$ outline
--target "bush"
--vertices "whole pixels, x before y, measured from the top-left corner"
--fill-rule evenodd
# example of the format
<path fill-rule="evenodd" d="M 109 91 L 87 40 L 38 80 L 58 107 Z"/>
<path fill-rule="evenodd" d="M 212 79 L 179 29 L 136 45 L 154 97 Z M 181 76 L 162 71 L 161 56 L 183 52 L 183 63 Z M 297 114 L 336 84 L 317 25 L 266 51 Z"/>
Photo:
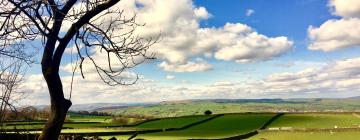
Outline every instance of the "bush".
<path fill-rule="evenodd" d="M 211 115 L 213 113 L 209 110 L 207 110 L 203 113 L 206 115 Z"/>
<path fill-rule="evenodd" d="M 118 117 L 113 117 L 112 119 L 112 123 L 120 125 L 125 125 L 129 124 L 129 119 L 128 118 Z"/>

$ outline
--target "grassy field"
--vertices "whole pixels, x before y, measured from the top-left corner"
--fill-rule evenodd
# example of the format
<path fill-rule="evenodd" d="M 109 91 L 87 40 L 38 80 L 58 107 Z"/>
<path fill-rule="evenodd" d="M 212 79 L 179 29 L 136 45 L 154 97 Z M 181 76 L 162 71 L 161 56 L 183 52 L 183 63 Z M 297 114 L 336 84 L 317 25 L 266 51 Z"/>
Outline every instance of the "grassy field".
<path fill-rule="evenodd" d="M 69 120 L 73 122 L 101 122 L 106 123 L 111 122 L 112 117 L 110 116 L 100 116 L 84 115 L 68 115 L 67 118 L 67 120 Z"/>
<path fill-rule="evenodd" d="M 355 127 L 359 127 L 360 125 L 360 118 L 356 117 L 355 115 L 350 113 L 346 114 L 328 114 L 313 113 L 309 114 L 286 114 L 272 123 L 269 127 L 275 127 L 273 128 L 280 127 L 290 127 L 295 129 L 298 128 L 330 128 Z"/>
<path fill-rule="evenodd" d="M 169 118 L 164 118 L 139 124 L 134 126 L 122 127 L 112 123 L 112 116 L 69 116 L 68 121 L 64 125 L 65 129 L 61 130 L 63 134 L 71 133 L 100 136 L 107 139 L 114 137 L 118 139 L 127 139 L 132 135 L 123 132 L 129 132 L 149 130 L 156 130 L 159 132 L 154 132 L 136 135 L 136 139 L 157 140 L 172 140 L 200 138 L 224 138 L 246 134 L 257 130 L 277 114 L 271 113 L 241 113 L 239 114 L 227 114 L 213 118 L 215 115 L 205 116 L 207 115 L 188 116 Z M 360 137 L 360 121 L 359 114 L 351 113 L 335 114 L 327 113 L 311 113 L 297 114 L 289 113 L 280 117 L 268 125 L 266 130 L 259 130 L 259 134 L 248 138 L 251 140 L 299 140 L 307 139 L 308 140 L 324 140 L 347 139 L 351 140 Z M 33 122 L 12 122 L 7 124 L 4 128 L 13 129 L 14 125 L 18 129 L 32 129 L 36 128 L 40 130 L 45 122 L 35 121 Z M 286 131 L 277 130 L 280 128 L 292 128 Z M 177 130 L 169 130 L 169 128 L 177 128 Z M 183 127 L 192 124 L 190 127 Z M 276 128 L 276 130 L 269 130 Z"/>
<path fill-rule="evenodd" d="M 184 130 L 177 131 L 163 132 L 150 134 L 146 134 L 138 136 L 137 138 L 152 139 L 163 137 L 170 138 L 170 137 L 182 139 L 180 138 L 219 138 L 226 137 L 243 134 L 253 131 L 261 127 L 265 122 L 271 118 L 275 114 L 229 114 L 222 117 L 217 118 L 209 121 L 189 128 Z"/>
<path fill-rule="evenodd" d="M 157 129 L 174 128 L 179 128 L 192 123 L 206 119 L 210 117 L 211 116 L 207 116 L 203 115 L 201 116 L 189 116 L 173 118 L 168 118 L 155 121 L 153 121 L 141 124 L 137 126 L 135 126 L 135 128 L 148 129 Z"/>
<path fill-rule="evenodd" d="M 264 132 L 260 132 L 259 134 L 252 137 L 247 140 L 355 140 L 360 138 L 360 131 L 355 131 L 335 132 L 288 132 L 271 132 L 268 131 Z"/>

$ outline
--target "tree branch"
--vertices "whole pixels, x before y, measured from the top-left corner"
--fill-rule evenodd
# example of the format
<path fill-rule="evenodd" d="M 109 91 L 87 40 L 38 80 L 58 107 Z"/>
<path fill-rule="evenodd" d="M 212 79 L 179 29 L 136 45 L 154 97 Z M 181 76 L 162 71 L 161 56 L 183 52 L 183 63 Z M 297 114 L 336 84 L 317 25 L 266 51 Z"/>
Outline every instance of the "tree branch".
<path fill-rule="evenodd" d="M 65 49 L 78 30 L 83 26 L 90 21 L 90 19 L 94 17 L 100 13 L 104 11 L 113 6 L 121 0 L 110 0 L 106 2 L 99 5 L 93 9 L 92 9 L 84 14 L 76 23 L 72 24 L 72 25 L 62 40 L 61 40 L 59 45 L 54 54 L 53 61 L 54 59 L 54 68 L 59 67 L 61 60 L 61 58 L 65 50 Z"/>

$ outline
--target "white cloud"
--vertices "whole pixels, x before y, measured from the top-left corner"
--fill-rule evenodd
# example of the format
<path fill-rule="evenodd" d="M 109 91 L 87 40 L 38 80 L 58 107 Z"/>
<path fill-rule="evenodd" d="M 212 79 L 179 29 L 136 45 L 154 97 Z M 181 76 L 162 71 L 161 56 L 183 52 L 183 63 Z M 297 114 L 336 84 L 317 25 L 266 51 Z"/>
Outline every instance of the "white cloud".
<path fill-rule="evenodd" d="M 360 45 L 360 18 L 359 20 L 360 14 L 360 1 L 356 0 L 329 0 L 329 4 L 332 9 L 332 14 L 340 16 L 344 18 L 340 19 L 331 19 L 322 24 L 320 27 L 316 27 L 310 26 L 308 30 L 308 35 L 311 42 L 308 48 L 311 50 L 318 50 L 327 52 L 328 51 L 332 51 L 345 48 L 355 47 Z"/>
<path fill-rule="evenodd" d="M 82 103 L 107 102 L 154 102 L 168 100 L 197 99 L 209 99 L 220 98 L 224 99 L 245 98 L 269 98 L 274 97 L 278 98 L 295 97 L 300 95 L 302 97 L 329 97 L 333 95 L 341 96 L 342 95 L 350 95 L 355 96 L 360 94 L 360 58 L 354 58 L 345 60 L 337 61 L 330 63 L 319 68 L 310 68 L 297 72 L 276 73 L 272 74 L 261 80 L 255 80 L 244 82 L 239 82 L 221 81 L 206 85 L 190 83 L 183 83 L 179 85 L 164 85 L 153 80 L 141 78 L 136 85 L 128 86 L 108 86 L 101 82 L 96 75 L 89 75 L 86 79 L 82 79 L 80 75 L 75 75 L 74 80 L 74 86 L 72 97 L 73 102 L 77 104 Z M 48 96 L 46 84 L 41 75 L 31 75 L 25 83 L 24 88 L 32 96 L 28 96 L 27 101 L 34 104 L 49 104 Z M 69 93 L 71 76 L 63 76 L 65 95 L 67 98 Z M 168 78 L 172 79 L 172 75 L 167 75 Z"/>
<path fill-rule="evenodd" d="M 293 42 L 287 40 L 287 38 L 285 37 L 269 38 L 265 36 L 257 34 L 256 32 L 252 32 L 245 37 L 243 38 L 239 38 L 236 43 L 231 46 L 221 48 L 218 52 L 215 53 L 215 57 L 216 59 L 229 61 L 230 60 L 234 60 L 239 63 L 247 63 L 255 61 L 263 60 L 267 60 L 277 56 L 279 56 L 287 52 L 292 49 Z"/>
<path fill-rule="evenodd" d="M 177 78 L 173 75 L 168 75 L 164 78 L 168 80 L 173 80 Z"/>
<path fill-rule="evenodd" d="M 337 90 L 342 89 L 344 93 L 349 92 L 355 93 L 359 91 L 360 81 L 359 83 L 360 77 L 360 58 L 354 58 L 340 61 L 336 61 L 321 68 L 317 69 L 307 69 L 299 72 L 293 73 L 285 73 L 273 74 L 266 78 L 261 84 L 264 88 L 268 88 L 272 90 L 277 92 L 288 93 L 295 92 L 299 93 L 316 92 L 325 94 L 326 93 L 337 93 L 342 94 Z"/>
<path fill-rule="evenodd" d="M 330 0 L 329 3 L 330 9 L 331 7 L 332 14 L 346 18 L 351 17 L 360 17 L 360 1 L 358 0 Z"/>
<path fill-rule="evenodd" d="M 196 9 L 195 7 L 194 12 L 197 18 L 202 19 L 207 19 L 211 17 L 212 15 L 205 9 L 207 8 L 201 7 L 197 8 Z"/>
<path fill-rule="evenodd" d="M 200 22 L 211 17 L 211 14 L 207 11 L 205 7 L 196 7 L 191 0 L 169 0 L 165 1 L 159 0 L 148 1 L 144 0 L 137 0 L 136 2 L 141 3 L 141 8 L 134 6 L 135 0 L 129 1 L 122 1 L 116 6 L 129 11 L 133 11 L 137 13 L 137 21 L 141 23 L 146 23 L 145 27 L 138 28 L 136 33 L 146 36 L 153 36 L 158 35 L 161 31 L 161 41 L 150 49 L 152 52 L 156 52 L 157 56 L 162 63 L 161 68 L 169 68 L 165 71 L 177 70 L 177 72 L 195 72 L 194 70 L 208 70 L 209 66 L 202 63 L 201 67 L 207 67 L 207 69 L 201 68 L 191 68 L 192 70 L 178 70 L 177 66 L 183 68 L 189 65 L 194 65 L 192 58 L 213 58 L 223 60 L 226 58 L 220 57 L 214 57 L 216 53 L 225 48 L 246 48 L 241 50 L 238 50 L 232 54 L 237 56 L 242 55 L 241 60 L 245 59 L 252 62 L 266 60 L 280 55 L 289 50 L 292 46 L 292 42 L 285 37 L 274 37 L 274 38 L 259 34 L 250 27 L 240 23 L 228 23 L 222 27 L 215 28 L 205 27 L 200 27 Z M 266 51 L 255 52 L 256 54 L 252 53 L 259 50 L 255 47 L 271 48 Z M 280 38 L 283 42 L 283 44 L 276 44 Z M 227 60 L 239 61 L 235 57 Z M 175 68 L 164 67 L 164 65 L 168 65 Z M 260 42 L 264 44 L 253 44 L 256 42 Z M 242 44 L 237 43 L 242 41 Z"/>
<path fill-rule="evenodd" d="M 335 19 L 326 21 L 326 22 L 319 27 L 318 28 L 310 26 L 308 30 L 309 38 L 310 38 L 312 42 L 309 47 L 310 51 L 311 50 L 332 51 L 337 49 L 346 48 L 352 47 L 360 45 L 360 19 L 356 18 L 351 18 L 347 19 L 341 19 L 337 20 Z"/>
<path fill-rule="evenodd" d="M 194 61 L 190 61 L 184 64 L 178 65 L 170 64 L 172 63 L 162 62 L 163 63 L 159 64 L 159 67 L 166 71 L 179 72 L 191 72 L 206 71 L 210 70 L 214 67 L 213 66 L 209 64 L 205 61 L 201 60 L 198 60 Z"/>
<path fill-rule="evenodd" d="M 285 37 L 268 37 L 258 33 L 253 29 L 245 24 L 237 23 L 227 23 L 223 26 L 218 28 L 212 27 L 200 27 L 200 22 L 211 17 L 211 14 L 207 11 L 205 7 L 198 7 L 193 4 L 192 0 L 169 0 L 165 1 L 159 0 L 131 0 L 119 2 L 114 8 L 124 9 L 127 15 L 137 14 L 137 22 L 142 23 L 146 23 L 146 26 L 137 28 L 136 33 L 144 37 L 151 37 L 158 36 L 161 32 L 161 39 L 159 43 L 150 48 L 150 51 L 156 53 L 157 57 L 162 63 L 160 67 L 166 71 L 185 72 L 207 71 L 213 67 L 205 62 L 199 63 L 191 59 L 195 58 L 214 58 L 220 60 L 242 62 L 253 62 L 267 60 L 282 55 L 292 48 L 293 43 Z M 136 6 L 136 4 L 141 4 L 141 7 Z M 69 47 L 66 52 L 71 52 Z M 231 56 L 226 55 L 230 52 Z M 250 10 L 251 13 L 255 12 Z"/>
<path fill-rule="evenodd" d="M 246 16 L 248 16 L 248 17 L 253 15 L 255 12 L 255 10 L 251 9 L 247 9 L 246 12 Z"/>

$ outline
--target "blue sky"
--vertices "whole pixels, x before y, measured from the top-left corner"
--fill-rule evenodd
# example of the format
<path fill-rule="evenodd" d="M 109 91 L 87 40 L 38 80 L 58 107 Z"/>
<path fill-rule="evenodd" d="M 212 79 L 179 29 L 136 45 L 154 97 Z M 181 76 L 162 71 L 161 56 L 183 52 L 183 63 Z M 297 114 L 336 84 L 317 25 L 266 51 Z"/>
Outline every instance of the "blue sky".
<path fill-rule="evenodd" d="M 141 0 L 130 0 L 116 5 L 126 10 L 138 13 L 139 21 L 148 24 L 138 34 L 163 32 L 161 42 L 150 49 L 158 54 L 158 59 L 141 65 L 132 70 L 128 75 L 138 74 L 141 78 L 137 84 L 130 86 L 109 87 L 103 84 L 90 73 L 90 78 L 75 77 L 75 87 L 79 87 L 73 93 L 75 103 L 110 102 L 155 102 L 169 100 L 224 98 L 275 98 L 340 97 L 359 96 L 360 76 L 360 59 L 360 41 L 360 25 L 360 6 L 360 2 L 353 0 L 347 3 L 340 0 L 196 0 L 177 0 L 162 2 L 158 0 L 151 1 Z M 31 82 L 25 86 L 36 95 L 36 103 L 46 103 L 47 95 L 46 86 L 42 82 L 39 68 L 35 65 L 28 74 Z M 62 72 L 65 91 L 69 86 L 69 79 L 70 53 L 67 53 L 63 61 Z M 82 87 L 81 83 L 88 83 Z M 92 100 L 95 96 L 98 100 Z"/>

